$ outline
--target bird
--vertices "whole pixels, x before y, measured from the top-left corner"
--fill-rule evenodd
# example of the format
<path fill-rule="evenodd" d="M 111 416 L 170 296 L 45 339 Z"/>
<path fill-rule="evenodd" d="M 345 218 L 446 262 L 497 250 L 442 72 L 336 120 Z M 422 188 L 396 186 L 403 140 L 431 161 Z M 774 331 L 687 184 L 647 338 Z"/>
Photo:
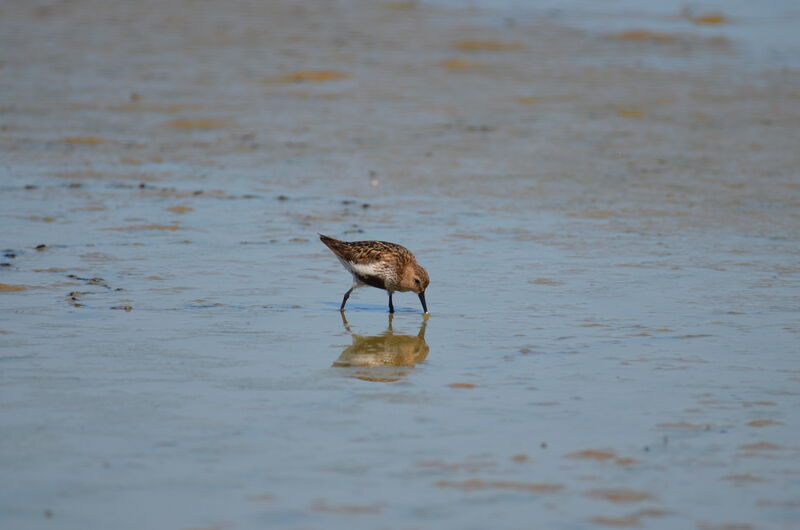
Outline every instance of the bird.
<path fill-rule="evenodd" d="M 344 312 L 346 302 L 354 289 L 366 285 L 386 290 L 389 295 L 389 313 L 395 313 L 392 298 L 393 292 L 415 292 L 419 297 L 424 313 L 428 314 L 425 293 L 430 281 L 426 270 L 418 264 L 415 257 L 407 248 L 395 243 L 380 241 L 343 241 L 320 234 L 320 239 L 334 254 L 353 277 L 353 283 L 350 289 L 345 293 L 339 311 Z"/>

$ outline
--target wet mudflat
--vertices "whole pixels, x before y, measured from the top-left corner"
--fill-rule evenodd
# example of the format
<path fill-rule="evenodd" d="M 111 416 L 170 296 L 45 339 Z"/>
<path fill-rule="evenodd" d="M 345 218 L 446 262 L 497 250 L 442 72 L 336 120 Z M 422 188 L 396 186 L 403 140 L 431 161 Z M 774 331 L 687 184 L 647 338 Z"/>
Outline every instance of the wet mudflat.
<path fill-rule="evenodd" d="M 759 54 L 743 36 L 777 18 L 676 10 L 669 20 L 609 12 L 608 31 L 563 12 L 486 9 L 409 2 L 282 5 L 241 2 L 81 2 L 0 6 L 0 224 L 0 471 L 0 526 L 11 528 L 677 528 L 720 529 L 793 528 L 800 524 L 800 177 L 800 78 L 792 54 Z M 407 245 L 431 274 L 426 320 L 414 294 L 397 294 L 393 319 L 386 312 L 387 295 L 373 288 L 356 291 L 344 319 L 337 309 L 350 278 L 316 236 L 317 231 L 346 239 L 383 239 Z"/>

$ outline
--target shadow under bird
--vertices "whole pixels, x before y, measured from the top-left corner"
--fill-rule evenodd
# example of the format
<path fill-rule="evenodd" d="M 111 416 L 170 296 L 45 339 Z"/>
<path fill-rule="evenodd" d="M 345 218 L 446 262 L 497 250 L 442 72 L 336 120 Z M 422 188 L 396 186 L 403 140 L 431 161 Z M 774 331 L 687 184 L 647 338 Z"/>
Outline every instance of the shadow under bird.
<path fill-rule="evenodd" d="M 419 297 L 424 313 L 428 313 L 425 297 L 425 291 L 429 284 L 429 277 L 425 269 L 418 264 L 413 254 L 403 246 L 394 243 L 379 241 L 359 241 L 347 242 L 319 234 L 320 239 L 336 256 L 342 264 L 353 275 L 353 285 L 344 295 L 339 311 L 344 311 L 347 300 L 354 289 L 366 285 L 386 290 L 389 294 L 389 313 L 395 313 L 392 298 L 393 292 L 415 292 Z"/>

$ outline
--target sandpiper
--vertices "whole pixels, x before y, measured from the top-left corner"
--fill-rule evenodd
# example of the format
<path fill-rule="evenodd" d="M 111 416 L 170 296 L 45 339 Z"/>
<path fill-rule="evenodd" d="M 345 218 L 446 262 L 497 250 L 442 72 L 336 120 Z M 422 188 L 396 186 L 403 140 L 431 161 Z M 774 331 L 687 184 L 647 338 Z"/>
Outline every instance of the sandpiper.
<path fill-rule="evenodd" d="M 379 241 L 363 241 L 345 242 L 320 234 L 321 240 L 336 256 L 353 277 L 353 285 L 344 295 L 339 311 L 344 311 L 345 305 L 353 289 L 366 285 L 386 290 L 389 294 L 389 313 L 395 313 L 391 295 L 396 291 L 404 292 L 411 291 L 417 293 L 421 302 L 424 313 L 428 313 L 425 297 L 425 291 L 429 284 L 429 277 L 425 269 L 418 264 L 413 254 L 403 246 L 394 243 Z"/>

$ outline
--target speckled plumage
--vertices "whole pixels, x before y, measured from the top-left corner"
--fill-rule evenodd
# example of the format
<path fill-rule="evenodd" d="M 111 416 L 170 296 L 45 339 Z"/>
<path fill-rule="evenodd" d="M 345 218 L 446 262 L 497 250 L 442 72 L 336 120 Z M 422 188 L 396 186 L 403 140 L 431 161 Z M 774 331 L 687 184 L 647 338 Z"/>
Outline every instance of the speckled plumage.
<path fill-rule="evenodd" d="M 393 243 L 381 241 L 357 241 L 351 242 L 343 241 L 320 234 L 320 239 L 336 256 L 353 277 L 353 285 L 344 296 L 340 310 L 343 311 L 348 297 L 354 288 L 367 285 L 386 290 L 389 294 L 389 310 L 394 313 L 392 294 L 396 291 L 412 291 L 417 293 L 423 305 L 423 310 L 427 313 L 424 293 L 429 283 L 427 272 L 417 263 L 413 254 L 403 246 Z"/>

